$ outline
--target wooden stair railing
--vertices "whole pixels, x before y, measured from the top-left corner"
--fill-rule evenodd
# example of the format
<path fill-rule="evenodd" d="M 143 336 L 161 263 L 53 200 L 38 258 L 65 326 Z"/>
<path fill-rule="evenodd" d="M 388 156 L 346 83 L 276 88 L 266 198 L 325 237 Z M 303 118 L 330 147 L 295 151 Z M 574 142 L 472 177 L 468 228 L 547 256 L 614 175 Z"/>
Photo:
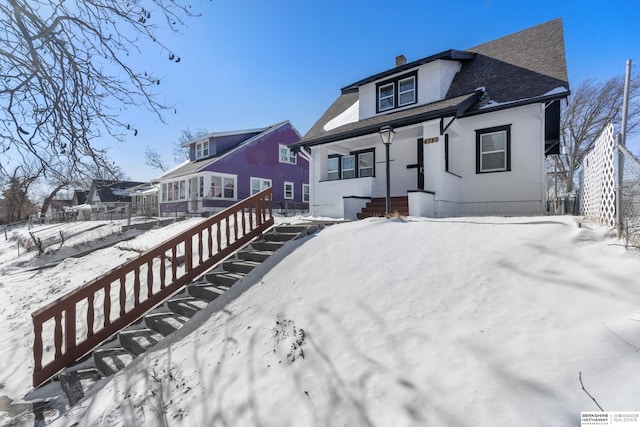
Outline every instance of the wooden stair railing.
<path fill-rule="evenodd" d="M 103 341 L 132 323 L 197 277 L 265 231 L 274 224 L 272 212 L 272 189 L 268 188 L 218 213 L 179 235 L 143 253 L 138 257 L 87 283 L 32 313 L 34 329 L 34 360 L 33 387 L 39 386 L 67 366 L 80 359 Z M 43 359 L 43 348 L 54 349 L 53 358 L 45 363 Z M 81 322 L 82 311 L 86 311 L 86 323 Z"/>

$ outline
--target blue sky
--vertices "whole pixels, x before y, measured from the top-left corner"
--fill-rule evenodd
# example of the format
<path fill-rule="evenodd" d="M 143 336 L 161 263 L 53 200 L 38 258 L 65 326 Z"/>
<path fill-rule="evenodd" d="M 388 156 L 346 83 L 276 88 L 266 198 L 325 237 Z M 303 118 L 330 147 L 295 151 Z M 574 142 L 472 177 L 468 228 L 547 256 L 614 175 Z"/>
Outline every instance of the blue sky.
<path fill-rule="evenodd" d="M 341 88 L 362 78 L 393 67 L 395 55 L 403 54 L 411 61 L 448 49 L 465 49 L 559 17 L 563 19 L 566 53 L 570 84 L 573 88 L 586 78 L 607 79 L 616 75 L 624 75 L 626 59 L 632 59 L 635 71 L 640 63 L 640 0 L 581 1 L 452 0 L 446 1 L 326 0 L 322 1 L 278 0 L 191 0 L 195 9 L 203 15 L 190 21 L 182 34 L 168 34 L 163 39 L 182 59 L 178 64 L 169 61 L 165 53 L 149 48 L 139 63 L 161 76 L 159 100 L 176 108 L 166 114 L 167 124 L 162 123 L 148 111 L 129 109 L 126 113 L 139 134 L 120 142 L 104 140 L 114 159 L 131 179 L 145 181 L 159 174 L 144 164 L 144 150 L 147 145 L 156 148 L 169 162 L 173 162 L 172 147 L 184 128 L 204 128 L 211 132 L 263 127 L 289 119 L 303 136 L 337 97 Z M 640 142 L 637 138 L 628 142 L 633 151 L 639 152 Z"/>

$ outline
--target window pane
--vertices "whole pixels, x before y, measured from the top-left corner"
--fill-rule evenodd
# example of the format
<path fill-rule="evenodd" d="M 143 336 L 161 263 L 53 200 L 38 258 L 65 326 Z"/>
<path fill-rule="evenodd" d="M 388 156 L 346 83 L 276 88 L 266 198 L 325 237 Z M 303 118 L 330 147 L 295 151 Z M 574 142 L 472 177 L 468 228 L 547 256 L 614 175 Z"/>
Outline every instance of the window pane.
<path fill-rule="evenodd" d="M 211 192 L 211 196 L 215 198 L 221 198 L 222 196 L 222 178 L 218 176 L 213 176 L 212 179 Z"/>
<path fill-rule="evenodd" d="M 310 196 L 309 198 L 310 190 L 310 186 L 307 184 L 303 184 L 302 186 L 303 192 L 303 196 L 302 201 L 305 202 L 309 202 Z"/>
<path fill-rule="evenodd" d="M 358 175 L 361 177 L 368 177 L 373 176 L 373 158 L 374 156 L 372 152 L 364 153 L 359 154 L 358 159 L 358 165 L 359 171 Z"/>
<path fill-rule="evenodd" d="M 285 182 L 284 186 L 285 192 L 285 196 L 284 194 L 285 199 L 293 199 L 293 183 L 287 182 Z"/>
<path fill-rule="evenodd" d="M 327 168 L 328 173 L 327 175 L 327 179 L 332 180 L 340 179 L 339 178 L 339 161 L 340 161 L 339 157 L 330 157 L 329 159 L 328 157 Z"/>
<path fill-rule="evenodd" d="M 354 178 L 355 176 L 355 158 L 354 154 L 349 156 L 343 156 L 342 159 L 342 178 Z"/>
<path fill-rule="evenodd" d="M 415 102 L 415 79 L 413 77 L 406 79 L 399 81 L 399 106 L 410 104 Z"/>
<path fill-rule="evenodd" d="M 234 198 L 234 190 L 235 184 L 234 179 L 230 178 L 224 178 L 224 197 L 227 198 Z"/>
<path fill-rule="evenodd" d="M 482 157 L 482 163 L 481 167 L 483 171 L 489 170 L 504 169 L 506 168 L 505 157 L 505 152 L 495 152 L 497 153 L 483 154 Z"/>
<path fill-rule="evenodd" d="M 378 99 L 379 103 L 379 110 L 389 109 L 394 107 L 394 83 L 379 87 Z"/>
<path fill-rule="evenodd" d="M 503 130 L 502 132 L 481 135 L 481 150 L 483 153 L 486 152 L 500 150 L 505 150 L 506 146 L 506 134 Z"/>

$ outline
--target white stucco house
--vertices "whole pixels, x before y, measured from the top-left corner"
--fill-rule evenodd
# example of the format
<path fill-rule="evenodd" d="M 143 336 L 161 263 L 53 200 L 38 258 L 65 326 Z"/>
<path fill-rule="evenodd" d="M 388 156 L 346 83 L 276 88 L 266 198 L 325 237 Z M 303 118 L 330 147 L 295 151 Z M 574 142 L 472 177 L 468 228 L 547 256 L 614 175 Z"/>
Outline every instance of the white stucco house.
<path fill-rule="evenodd" d="M 437 217 L 472 215 L 521 215 L 542 214 L 546 209 L 546 184 L 545 155 L 558 152 L 560 101 L 569 95 L 562 22 L 557 19 L 466 50 L 449 50 L 410 62 L 400 55 L 394 67 L 344 87 L 336 100 L 294 148 L 310 159 L 311 213 L 318 216 L 354 218 L 375 214 L 375 205 L 387 197 L 386 168 L 389 164 L 390 193 L 394 205 L 392 211 L 418 216 Z M 389 148 L 389 162 L 379 132 L 384 126 L 390 126 L 395 133 Z"/>

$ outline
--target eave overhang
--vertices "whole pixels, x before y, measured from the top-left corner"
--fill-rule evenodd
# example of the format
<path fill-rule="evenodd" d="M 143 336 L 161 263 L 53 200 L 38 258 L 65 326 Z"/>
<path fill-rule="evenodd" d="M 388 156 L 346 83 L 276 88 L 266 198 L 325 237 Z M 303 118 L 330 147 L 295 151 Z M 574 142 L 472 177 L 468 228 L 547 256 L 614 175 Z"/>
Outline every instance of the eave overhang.
<path fill-rule="evenodd" d="M 451 49 L 402 65 L 371 76 L 364 79 L 360 80 L 341 89 L 342 93 L 355 89 L 361 86 L 387 77 L 419 66 L 431 62 L 438 60 L 453 60 L 462 62 L 469 61 L 475 58 L 476 54 L 471 52 L 462 51 Z"/>
<path fill-rule="evenodd" d="M 447 117 L 460 117 L 464 115 L 466 111 L 482 97 L 483 91 L 479 90 L 462 97 L 456 102 L 451 105 L 446 104 L 452 100 L 439 101 L 425 106 L 425 105 L 406 110 L 390 113 L 383 116 L 375 116 L 358 122 L 355 127 L 347 125 L 335 129 L 319 136 L 290 145 L 290 147 L 293 151 L 297 151 L 302 147 L 309 147 L 338 141 L 377 133 L 382 125 L 388 125 L 394 128 L 399 128 L 416 124 L 435 119 Z M 416 110 L 425 110 L 414 114 L 410 114 Z M 445 106 L 439 107 L 439 104 Z"/>

